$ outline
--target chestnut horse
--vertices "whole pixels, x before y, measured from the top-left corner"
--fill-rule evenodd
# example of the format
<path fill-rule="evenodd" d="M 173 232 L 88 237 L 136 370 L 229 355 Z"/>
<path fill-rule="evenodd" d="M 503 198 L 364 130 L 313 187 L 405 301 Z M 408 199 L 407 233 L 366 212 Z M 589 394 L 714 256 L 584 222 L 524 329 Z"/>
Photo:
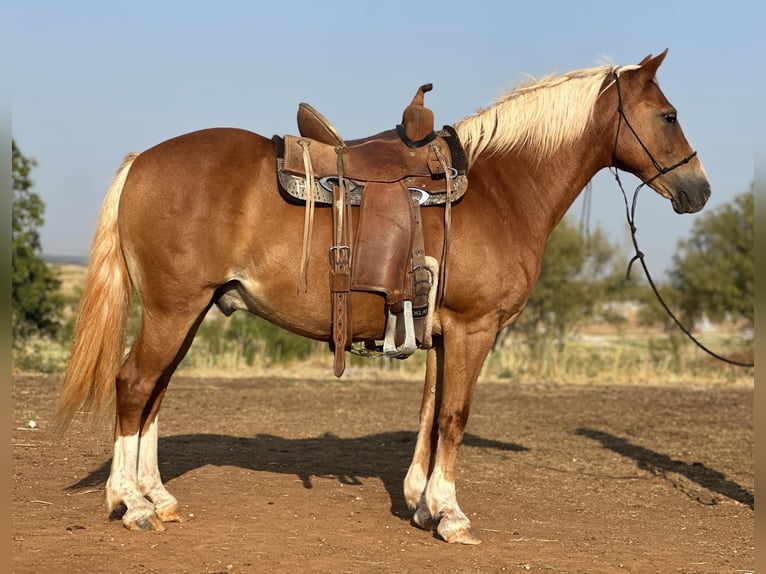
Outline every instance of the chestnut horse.
<path fill-rule="evenodd" d="M 214 303 L 227 313 L 244 309 L 297 334 L 321 340 L 330 338 L 331 320 L 327 254 L 332 242 L 330 209 L 316 211 L 307 290 L 297 289 L 305 209 L 283 201 L 277 189 L 275 148 L 269 138 L 240 129 L 209 129 L 176 137 L 126 159 L 109 188 L 98 223 L 70 361 L 64 379 L 57 418 L 63 429 L 80 409 L 102 415 L 116 403 L 114 456 L 105 492 L 109 509 L 124 505 L 123 525 L 132 530 L 164 530 L 163 522 L 184 520 L 177 501 L 162 484 L 157 461 L 158 412 L 173 372 L 186 353 L 205 314 Z M 499 331 L 511 325 L 523 310 L 538 275 L 549 235 L 586 184 L 600 169 L 611 166 L 634 174 L 670 202 L 678 214 L 700 211 L 710 194 L 709 183 L 655 77 L 666 52 L 630 66 L 583 69 L 522 85 L 487 108 L 454 124 L 469 159 L 468 192 L 452 210 L 449 282 L 433 321 L 433 346 L 428 352 L 418 437 L 412 462 L 404 482 L 404 496 L 417 526 L 432 529 L 447 542 L 478 543 L 467 517 L 458 505 L 455 487 L 456 461 L 478 375 Z M 386 315 L 383 298 L 373 293 L 352 293 L 354 335 L 357 340 L 382 340 Z M 439 209 L 422 209 L 426 253 L 439 261 L 443 244 L 443 212 Z M 142 305 L 141 331 L 123 362 L 125 322 L 133 287 Z"/>

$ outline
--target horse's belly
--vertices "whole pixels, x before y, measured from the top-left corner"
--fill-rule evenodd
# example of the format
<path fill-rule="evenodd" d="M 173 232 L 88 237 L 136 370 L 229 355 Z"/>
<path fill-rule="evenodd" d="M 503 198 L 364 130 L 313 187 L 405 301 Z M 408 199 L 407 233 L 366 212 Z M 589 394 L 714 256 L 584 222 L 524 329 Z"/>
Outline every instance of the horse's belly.
<path fill-rule="evenodd" d="M 311 290 L 304 292 L 298 289 L 298 285 L 277 287 L 243 279 L 232 281 L 219 290 L 219 294 L 215 301 L 216 306 L 227 316 L 238 310 L 250 312 L 294 333 L 320 340 L 329 340 L 331 333 L 332 322 L 331 299 L 329 287 L 324 291 Z M 383 339 L 385 325 L 385 309 L 383 297 L 375 294 L 365 293 L 352 293 L 351 304 L 352 327 L 354 340 Z"/>

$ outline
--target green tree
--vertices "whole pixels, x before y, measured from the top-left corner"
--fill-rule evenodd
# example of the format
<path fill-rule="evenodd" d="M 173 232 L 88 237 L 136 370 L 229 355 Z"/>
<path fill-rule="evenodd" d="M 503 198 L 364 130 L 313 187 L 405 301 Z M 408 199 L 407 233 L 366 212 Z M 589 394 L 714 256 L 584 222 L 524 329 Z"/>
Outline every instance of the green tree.
<path fill-rule="evenodd" d="M 750 190 L 735 197 L 733 201 L 702 216 L 693 225 L 690 238 L 680 241 L 669 274 L 671 284 L 681 295 L 678 303 L 686 322 L 693 322 L 705 315 L 713 321 L 719 321 L 724 319 L 743 320 L 752 328 L 754 321 L 754 189 L 752 183 Z"/>
<path fill-rule="evenodd" d="M 34 334 L 51 337 L 56 335 L 60 327 L 60 316 L 61 302 L 57 293 L 60 283 L 57 277 L 41 257 L 41 245 L 38 229 L 44 222 L 44 204 L 38 195 L 32 191 L 33 183 L 29 175 L 36 162 L 24 156 L 12 139 L 12 188 L 13 192 L 12 211 L 12 332 L 14 344 L 18 345 Z"/>

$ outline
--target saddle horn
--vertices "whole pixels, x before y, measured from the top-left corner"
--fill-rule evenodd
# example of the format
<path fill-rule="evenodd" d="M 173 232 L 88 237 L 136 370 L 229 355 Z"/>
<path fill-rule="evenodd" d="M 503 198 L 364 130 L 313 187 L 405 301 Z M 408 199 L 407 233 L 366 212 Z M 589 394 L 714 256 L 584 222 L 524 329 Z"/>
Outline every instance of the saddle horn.
<path fill-rule="evenodd" d="M 432 90 L 433 84 L 429 83 L 420 86 L 410 105 L 406 107 L 403 113 L 402 120 L 403 131 L 410 142 L 420 142 L 427 139 L 433 134 L 434 128 L 434 117 L 433 112 L 424 106 L 424 94 Z"/>

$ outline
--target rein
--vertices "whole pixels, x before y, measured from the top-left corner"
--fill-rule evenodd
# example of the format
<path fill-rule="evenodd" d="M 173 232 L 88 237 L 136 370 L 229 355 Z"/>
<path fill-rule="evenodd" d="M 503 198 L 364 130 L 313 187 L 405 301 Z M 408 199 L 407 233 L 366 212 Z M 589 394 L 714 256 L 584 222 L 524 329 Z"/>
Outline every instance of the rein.
<path fill-rule="evenodd" d="M 639 136 L 628 120 L 624 111 L 619 76 L 617 72 L 613 72 L 618 98 L 618 126 L 612 153 L 612 164 L 609 168 L 616 180 L 624 199 L 626 210 L 626 216 L 630 231 L 635 254 L 629 262 L 626 274 L 626 279 L 630 279 L 630 274 L 633 264 L 638 260 L 655 295 L 666 312 L 680 329 L 695 345 L 714 358 L 729 364 L 745 367 L 753 367 L 754 363 L 742 362 L 721 356 L 704 345 L 684 326 L 671 310 L 661 295 L 647 267 L 644 253 L 640 250 L 637 239 L 637 229 L 635 225 L 635 213 L 639 191 L 657 178 L 687 163 L 698 154 L 695 151 L 669 167 L 663 167 L 654 157 Z M 640 183 L 634 191 L 631 205 L 629 206 L 626 192 L 619 177 L 617 147 L 622 122 L 627 126 L 651 161 L 658 173 L 652 177 Z"/>

